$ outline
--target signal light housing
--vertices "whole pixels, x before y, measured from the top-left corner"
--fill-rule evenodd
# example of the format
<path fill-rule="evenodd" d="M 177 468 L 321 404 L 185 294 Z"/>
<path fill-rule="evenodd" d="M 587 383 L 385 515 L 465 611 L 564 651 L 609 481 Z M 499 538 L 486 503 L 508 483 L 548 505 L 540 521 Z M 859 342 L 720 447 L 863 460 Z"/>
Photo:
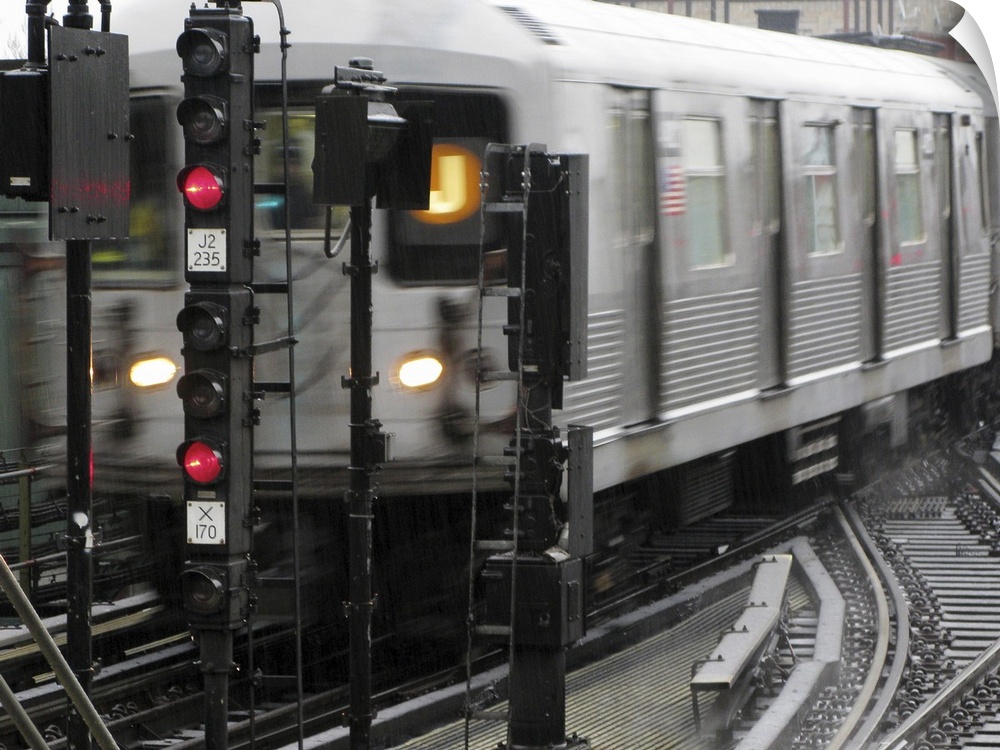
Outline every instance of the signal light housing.
<path fill-rule="evenodd" d="M 182 577 L 182 597 L 191 627 L 206 630 L 235 630 L 245 626 L 250 601 L 245 576 L 253 531 L 252 486 L 253 423 L 253 322 L 256 318 L 251 288 L 255 243 L 253 223 L 255 138 L 253 57 L 260 45 L 238 2 L 191 9 L 175 48 L 183 62 L 184 97 L 175 113 L 185 138 L 184 165 L 176 179 L 185 204 L 185 279 L 191 286 L 176 322 L 183 335 L 184 373 L 176 385 L 185 412 L 184 439 L 175 456 L 183 471 L 187 519 L 186 562 Z"/>
<path fill-rule="evenodd" d="M 184 373 L 177 382 L 176 391 L 182 401 L 185 416 L 184 441 L 177 450 L 176 458 L 183 471 L 186 501 L 226 503 L 227 515 L 234 514 L 240 521 L 228 525 L 235 530 L 226 537 L 228 546 L 242 555 L 249 549 L 251 531 L 243 522 L 251 493 L 250 469 L 253 449 L 253 360 L 251 355 L 253 340 L 253 292 L 247 287 L 208 288 L 190 290 L 185 297 L 185 307 L 177 314 L 177 325 L 183 336 Z"/>
<path fill-rule="evenodd" d="M 507 254 L 508 287 L 524 287 L 527 293 L 508 298 L 508 366 L 511 371 L 529 367 L 550 385 L 553 408 L 562 409 L 563 380 L 579 380 L 587 376 L 587 217 L 589 174 L 589 161 L 587 155 L 543 153 L 530 146 L 490 145 L 486 157 L 486 173 L 494 177 L 487 183 L 484 201 L 497 202 L 517 195 L 528 204 L 526 227 L 521 213 L 507 213 L 510 242 Z M 526 166 L 530 166 L 530 185 L 526 191 L 524 177 Z"/>
<path fill-rule="evenodd" d="M 221 415 L 226 406 L 225 387 L 225 376 L 216 372 L 205 370 L 201 370 L 185 374 L 180 378 L 177 384 L 177 392 L 182 401 L 185 412 L 198 419 L 207 419 Z"/>
<path fill-rule="evenodd" d="M 184 135 L 188 140 L 199 144 L 206 145 L 218 142 L 224 138 L 227 134 L 228 125 L 226 115 L 226 102 L 214 96 L 190 97 L 182 101 L 178 107 L 176 117 L 183 129 Z"/>
<path fill-rule="evenodd" d="M 186 280 L 192 283 L 243 284 L 251 283 L 253 247 L 254 157 L 260 146 L 254 135 L 254 56 L 260 41 L 254 36 L 252 22 L 235 3 L 215 8 L 193 8 L 175 47 L 183 63 L 184 97 L 176 109 L 176 120 L 182 126 L 185 140 L 185 165 L 176 178 L 185 203 Z"/>
<path fill-rule="evenodd" d="M 226 583 L 218 571 L 212 568 L 203 566 L 186 569 L 181 574 L 181 582 L 182 600 L 185 608 L 193 614 L 203 616 L 215 614 L 221 612 L 225 604 L 226 598 Z"/>
<path fill-rule="evenodd" d="M 198 629 L 217 630 L 233 630 L 244 626 L 249 608 L 248 592 L 246 583 L 247 561 L 244 555 L 227 560 L 187 560 L 184 569 L 180 575 L 181 602 L 188 615 L 189 622 Z"/>
<path fill-rule="evenodd" d="M 201 77 L 211 77 L 228 70 L 228 36 L 217 29 L 195 27 L 186 29 L 179 37 L 176 44 L 177 53 L 181 57 L 185 74 Z"/>
<path fill-rule="evenodd" d="M 215 350 L 225 345 L 227 338 L 227 310 L 221 305 L 207 301 L 200 301 L 186 305 L 177 315 L 177 327 L 184 335 L 184 347 L 203 352 Z"/>

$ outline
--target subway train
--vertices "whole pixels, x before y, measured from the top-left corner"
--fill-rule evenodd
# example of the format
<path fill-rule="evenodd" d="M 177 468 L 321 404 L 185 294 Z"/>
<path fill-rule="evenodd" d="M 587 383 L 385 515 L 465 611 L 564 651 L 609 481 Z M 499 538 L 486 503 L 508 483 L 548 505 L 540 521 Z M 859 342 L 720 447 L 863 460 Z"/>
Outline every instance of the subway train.
<path fill-rule="evenodd" d="M 437 545 L 466 523 L 461 498 L 473 484 L 473 432 L 481 433 L 481 451 L 499 453 L 511 438 L 515 391 L 510 382 L 485 385 L 476 411 L 476 360 L 506 363 L 506 305 L 485 303 L 482 348 L 477 333 L 480 262 L 488 284 L 506 283 L 507 224 L 480 211 L 482 158 L 488 143 L 543 143 L 549 152 L 589 155 L 587 378 L 566 384 L 556 423 L 592 426 L 597 548 L 662 529 L 675 529 L 731 508 L 750 510 L 827 491 L 846 477 L 861 477 L 875 457 L 932 437 L 945 414 L 969 420 L 990 376 L 998 326 L 994 255 L 1000 217 L 997 110 L 979 69 L 936 58 L 734 26 L 581 0 L 369 0 L 362 2 L 286 3 L 289 142 L 282 144 L 279 17 L 270 3 L 243 3 L 262 41 L 255 62 L 257 120 L 267 121 L 255 167 L 258 183 L 285 182 L 281 157 L 288 148 L 291 250 L 295 296 L 297 463 L 303 498 L 342 498 L 349 452 L 348 396 L 349 282 L 341 260 L 324 253 L 327 210 L 311 203 L 316 95 L 351 58 L 369 57 L 397 91 L 395 101 L 433 101 L 432 183 L 427 210 L 374 210 L 373 367 L 373 412 L 392 441 L 376 483 L 400 566 L 422 532 Z M 184 3 L 116 2 L 111 28 L 129 36 L 133 147 L 130 240 L 94 246 L 94 481 L 97 494 L 179 499 L 181 476 L 174 454 L 183 437 L 183 416 L 175 385 L 183 371 L 176 317 L 184 302 L 183 207 L 175 182 L 185 149 L 176 113 L 183 89 L 175 42 L 187 16 Z M 61 248 L 46 243 L 37 205 L 6 201 L 0 239 L 17 284 L 19 420 L 8 440 L 58 461 L 64 422 Z M 255 434 L 257 476 L 285 476 L 289 465 L 288 397 L 268 393 Z M 254 284 L 285 281 L 283 196 L 257 196 L 254 229 L 262 244 Z M 258 341 L 287 333 L 281 299 L 261 294 Z M 284 354 L 266 354 L 254 363 L 259 380 L 288 379 Z M 409 383 L 404 365 L 419 357 L 440 363 L 435 381 Z M 477 485 L 486 493 L 507 494 L 503 473 L 483 469 Z M 347 212 L 334 209 L 333 240 L 342 231 Z"/>

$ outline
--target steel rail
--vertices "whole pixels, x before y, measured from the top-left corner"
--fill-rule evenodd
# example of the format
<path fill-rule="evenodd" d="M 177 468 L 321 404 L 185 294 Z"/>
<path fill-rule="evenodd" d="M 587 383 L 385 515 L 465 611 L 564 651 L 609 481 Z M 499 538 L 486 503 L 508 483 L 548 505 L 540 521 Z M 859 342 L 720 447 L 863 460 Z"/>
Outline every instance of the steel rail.
<path fill-rule="evenodd" d="M 936 724 L 952 704 L 960 700 L 965 692 L 990 675 L 1000 671 L 1000 639 L 982 653 L 946 685 L 924 703 L 900 724 L 880 739 L 877 745 L 870 742 L 866 747 L 876 750 L 902 750 L 909 747 Z M 994 501 L 1000 503 L 1000 497 L 994 489 L 996 481 L 989 472 L 979 469 L 982 474 L 978 483 Z"/>
<path fill-rule="evenodd" d="M 960 699 L 964 693 L 984 678 L 1000 669 L 1000 641 L 997 641 L 965 669 L 962 673 L 906 719 L 902 724 L 885 737 L 875 746 L 876 750 L 900 750 L 910 747 L 912 742 L 918 738 L 934 725 L 954 702 Z"/>
<path fill-rule="evenodd" d="M 842 502 L 836 516 L 860 562 L 873 584 L 873 591 L 880 623 L 872 663 L 867 679 L 855 699 L 854 706 L 827 750 L 846 748 L 853 750 L 863 750 L 876 732 L 885 714 L 889 711 L 908 664 L 909 640 L 909 606 L 891 571 L 885 563 L 856 512 Z M 889 631 L 889 608 L 883 585 L 889 589 L 892 598 L 896 622 L 896 641 L 892 656 L 892 665 L 883 683 L 881 677 L 888 657 Z M 876 703 L 869 709 L 876 691 L 882 687 Z"/>

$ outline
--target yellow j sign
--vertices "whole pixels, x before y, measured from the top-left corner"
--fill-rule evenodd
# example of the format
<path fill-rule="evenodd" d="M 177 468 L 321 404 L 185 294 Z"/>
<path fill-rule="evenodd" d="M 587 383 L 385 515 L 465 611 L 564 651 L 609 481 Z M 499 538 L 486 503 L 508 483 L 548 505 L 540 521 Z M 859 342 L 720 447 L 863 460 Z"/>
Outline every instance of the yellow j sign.
<path fill-rule="evenodd" d="M 412 215 L 421 222 L 432 224 L 447 224 L 462 221 L 478 211 L 480 203 L 480 179 L 481 163 L 479 158 L 467 149 L 452 143 L 438 143 L 433 146 L 430 181 L 429 209 L 420 211 L 413 211 Z"/>

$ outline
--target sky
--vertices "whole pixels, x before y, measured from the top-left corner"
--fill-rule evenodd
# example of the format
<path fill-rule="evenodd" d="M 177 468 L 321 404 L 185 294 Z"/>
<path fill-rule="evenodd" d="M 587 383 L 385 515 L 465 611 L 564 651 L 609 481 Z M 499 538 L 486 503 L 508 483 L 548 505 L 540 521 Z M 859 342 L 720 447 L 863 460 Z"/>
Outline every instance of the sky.
<path fill-rule="evenodd" d="M 996 0 L 954 0 L 965 8 L 981 29 L 983 35 L 971 35 L 964 30 L 964 22 L 959 24 L 954 35 L 970 52 L 982 68 L 993 72 L 994 90 L 995 95 L 998 64 L 1000 60 L 1000 2 Z M 24 48 L 25 3 L 21 0 L 0 0 L 0 58 L 10 57 L 10 41 L 13 35 L 22 52 Z M 69 3 L 64 0 L 53 0 L 48 9 L 61 19 Z M 87 3 L 98 24 L 99 22 L 100 3 L 96 0 Z M 155 0 L 159 2 L 181 2 L 184 0 Z M 297 0 L 302 3 L 315 0 Z"/>

